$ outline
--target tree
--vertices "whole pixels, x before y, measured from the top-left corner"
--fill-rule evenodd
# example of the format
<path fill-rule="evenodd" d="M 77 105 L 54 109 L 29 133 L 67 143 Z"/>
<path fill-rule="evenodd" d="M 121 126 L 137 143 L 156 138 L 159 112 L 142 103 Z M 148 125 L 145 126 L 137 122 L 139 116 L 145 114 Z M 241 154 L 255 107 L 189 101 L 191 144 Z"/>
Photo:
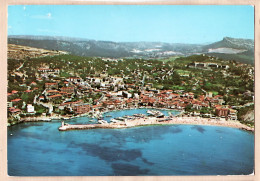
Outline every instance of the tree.
<path fill-rule="evenodd" d="M 175 71 L 174 71 L 172 75 L 172 78 L 173 84 L 178 85 L 182 84 L 181 83 L 181 78 L 179 74 Z"/>
<path fill-rule="evenodd" d="M 185 108 L 186 113 L 187 112 L 190 112 L 192 109 L 192 104 L 188 104 Z"/>

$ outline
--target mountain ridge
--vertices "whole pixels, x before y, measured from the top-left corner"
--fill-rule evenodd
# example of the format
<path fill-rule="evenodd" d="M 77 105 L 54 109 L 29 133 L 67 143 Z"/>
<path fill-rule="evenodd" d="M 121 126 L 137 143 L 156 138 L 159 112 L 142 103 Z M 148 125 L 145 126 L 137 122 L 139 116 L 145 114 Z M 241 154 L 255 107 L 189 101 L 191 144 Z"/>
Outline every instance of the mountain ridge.
<path fill-rule="evenodd" d="M 254 64 L 254 40 L 248 39 L 225 37 L 221 40 L 207 45 L 203 44 L 192 44 L 178 43 L 156 42 L 148 42 L 144 41 L 136 42 L 119 42 L 99 40 L 93 40 L 85 38 L 79 38 L 59 36 L 41 36 L 19 35 L 9 35 L 8 38 L 8 43 L 45 49 L 50 50 L 55 50 L 66 51 L 76 55 L 83 56 L 90 56 L 117 58 L 127 57 L 140 58 L 164 58 L 172 56 L 188 56 L 194 54 L 206 54 L 219 57 L 225 59 L 233 59 L 241 62 L 246 63 Z"/>

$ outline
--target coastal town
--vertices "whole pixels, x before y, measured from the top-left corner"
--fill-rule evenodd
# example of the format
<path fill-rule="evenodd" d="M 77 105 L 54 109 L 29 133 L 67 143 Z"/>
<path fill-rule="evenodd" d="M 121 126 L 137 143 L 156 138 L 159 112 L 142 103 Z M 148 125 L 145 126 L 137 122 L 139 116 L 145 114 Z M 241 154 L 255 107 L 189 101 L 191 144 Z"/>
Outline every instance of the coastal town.
<path fill-rule="evenodd" d="M 172 59 L 155 60 L 128 59 L 124 58 L 116 59 L 100 57 L 81 57 L 67 54 L 64 52 L 57 54 L 46 56 L 44 53 L 26 57 L 14 56 L 11 50 L 8 52 L 8 101 L 7 105 L 8 113 L 8 124 L 11 125 L 25 121 L 50 121 L 53 119 L 61 119 L 65 120 L 75 117 L 86 116 L 102 120 L 102 113 L 116 110 L 146 108 L 151 108 L 173 110 L 178 110 L 181 112 L 174 118 L 183 117 L 183 120 L 188 120 L 192 118 L 207 120 L 214 122 L 224 122 L 223 124 L 230 124 L 234 122 L 248 126 L 250 129 L 254 127 L 254 118 L 252 118 L 252 112 L 254 105 L 254 68 L 252 65 L 240 63 L 235 61 L 226 61 L 213 57 L 202 54 L 188 57 L 179 57 Z M 151 124 L 159 123 L 157 122 L 162 119 L 168 121 L 166 116 L 157 120 Z M 28 50 L 29 54 L 33 54 L 34 52 Z"/>

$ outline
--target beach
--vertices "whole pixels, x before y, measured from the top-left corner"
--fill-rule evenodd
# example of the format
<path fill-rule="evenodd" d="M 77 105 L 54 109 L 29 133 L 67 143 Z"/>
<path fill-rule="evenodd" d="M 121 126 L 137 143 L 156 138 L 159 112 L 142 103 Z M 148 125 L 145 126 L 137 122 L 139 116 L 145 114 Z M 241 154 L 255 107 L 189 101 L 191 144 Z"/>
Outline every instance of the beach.
<path fill-rule="evenodd" d="M 165 118 L 148 117 L 148 116 L 143 118 L 129 119 L 122 121 L 106 123 L 106 122 L 99 124 L 87 124 L 81 125 L 73 124 L 64 124 L 64 122 L 60 128 L 59 126 L 59 130 L 62 131 L 77 129 L 87 129 L 104 128 L 109 129 L 124 128 L 128 128 L 140 126 L 155 125 L 167 125 L 178 124 L 199 125 L 205 125 L 218 126 L 231 127 L 241 129 L 248 131 L 254 131 L 254 128 L 252 128 L 243 124 L 238 121 L 230 121 L 232 120 L 225 121 L 221 121 L 213 119 L 197 117 L 163 117 Z"/>

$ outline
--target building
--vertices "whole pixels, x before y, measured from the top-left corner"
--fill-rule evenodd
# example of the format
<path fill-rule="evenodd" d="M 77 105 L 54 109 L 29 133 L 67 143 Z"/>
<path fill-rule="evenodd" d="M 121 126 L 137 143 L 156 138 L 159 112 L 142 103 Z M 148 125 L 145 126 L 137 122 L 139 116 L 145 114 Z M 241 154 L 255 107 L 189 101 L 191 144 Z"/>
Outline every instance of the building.
<path fill-rule="evenodd" d="M 27 112 L 30 113 L 34 113 L 35 109 L 34 111 L 34 106 L 31 105 L 33 104 L 27 104 Z"/>
<path fill-rule="evenodd" d="M 122 94 L 123 97 L 127 98 L 131 98 L 132 96 L 132 94 L 125 91 L 123 91 Z"/>
<path fill-rule="evenodd" d="M 17 108 L 12 107 L 8 109 L 10 110 L 9 111 L 14 114 L 20 114 L 21 112 L 21 110 Z"/>
<path fill-rule="evenodd" d="M 227 117 L 229 113 L 229 109 L 227 108 L 216 108 L 216 115 L 220 117 Z"/>
<path fill-rule="evenodd" d="M 77 104 L 73 106 L 73 109 L 76 114 L 83 114 L 88 112 L 92 109 L 91 108 L 90 104 Z"/>
<path fill-rule="evenodd" d="M 58 87 L 58 83 L 54 82 L 55 83 L 45 83 L 45 88 L 48 89 L 54 88 L 57 89 Z"/>
<path fill-rule="evenodd" d="M 63 92 L 70 93 L 74 93 L 75 89 L 75 88 L 71 86 L 69 87 L 62 87 L 61 90 Z"/>
<path fill-rule="evenodd" d="M 7 102 L 7 108 L 13 107 L 13 103 L 11 102 Z"/>

